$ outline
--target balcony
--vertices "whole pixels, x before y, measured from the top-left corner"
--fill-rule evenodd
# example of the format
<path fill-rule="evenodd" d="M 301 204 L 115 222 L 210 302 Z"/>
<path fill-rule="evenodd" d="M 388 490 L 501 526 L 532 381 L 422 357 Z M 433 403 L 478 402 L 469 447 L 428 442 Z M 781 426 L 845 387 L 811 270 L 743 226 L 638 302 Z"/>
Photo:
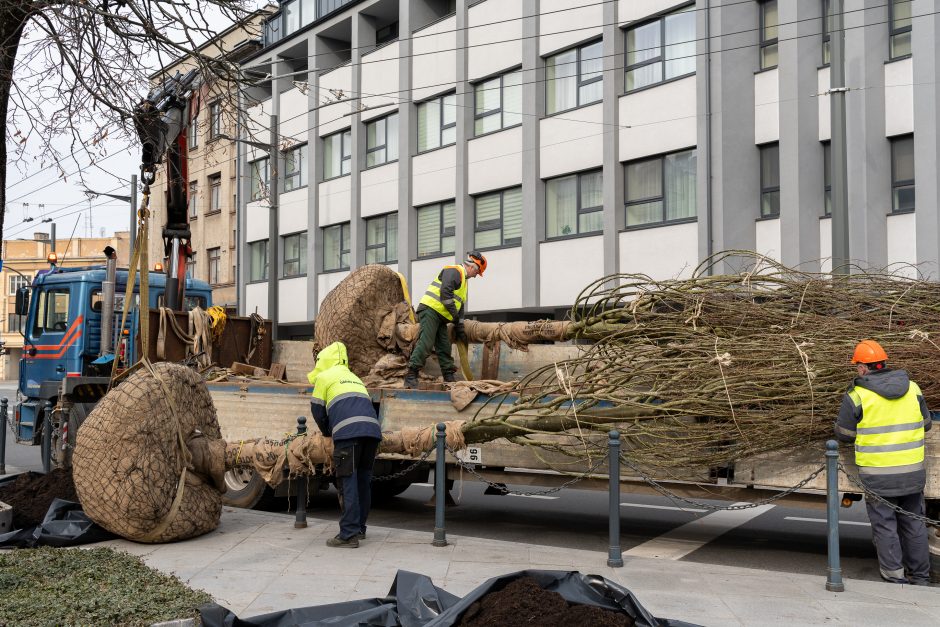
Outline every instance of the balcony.
<path fill-rule="evenodd" d="M 268 19 L 264 26 L 264 47 L 270 46 L 288 37 L 298 30 L 339 10 L 346 5 L 350 4 L 356 0 L 290 0 L 280 3 L 280 10 Z"/>

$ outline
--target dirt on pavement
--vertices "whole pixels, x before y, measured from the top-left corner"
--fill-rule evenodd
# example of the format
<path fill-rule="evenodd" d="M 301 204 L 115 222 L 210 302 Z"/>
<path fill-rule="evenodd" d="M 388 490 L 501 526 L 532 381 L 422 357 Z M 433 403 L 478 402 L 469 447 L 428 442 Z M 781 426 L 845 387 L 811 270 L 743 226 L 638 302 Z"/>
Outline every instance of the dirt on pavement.
<path fill-rule="evenodd" d="M 48 475 L 34 472 L 23 473 L 14 480 L 0 487 L 0 500 L 13 507 L 13 529 L 22 529 L 41 524 L 50 505 L 55 498 L 78 502 L 78 498 L 70 472 L 62 469 L 54 469 Z"/>

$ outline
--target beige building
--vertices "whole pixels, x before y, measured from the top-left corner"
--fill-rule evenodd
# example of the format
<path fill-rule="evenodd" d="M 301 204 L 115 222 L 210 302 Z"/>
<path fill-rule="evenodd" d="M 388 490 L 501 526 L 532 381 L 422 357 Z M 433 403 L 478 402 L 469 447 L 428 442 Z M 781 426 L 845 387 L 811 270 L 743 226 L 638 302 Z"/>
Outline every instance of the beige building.
<path fill-rule="evenodd" d="M 234 106 L 237 90 L 235 86 L 204 82 L 193 97 L 191 107 L 192 115 L 188 133 L 188 208 L 193 256 L 188 264 L 188 276 L 209 282 L 213 289 L 213 305 L 233 305 L 237 303 L 236 276 L 236 209 L 237 205 L 236 152 L 229 138 L 237 135 Z M 261 9 L 241 23 L 233 25 L 199 49 L 200 53 L 210 56 L 224 55 L 231 61 L 236 62 L 260 49 L 261 23 L 267 10 Z M 151 199 L 150 257 L 154 262 L 163 259 L 165 254 L 161 232 L 166 220 L 166 185 L 165 166 L 158 169 Z M 152 84 L 157 85 L 163 77 L 187 71 L 196 65 L 191 59 L 179 59 L 151 77 Z"/>
<path fill-rule="evenodd" d="M 17 379 L 19 374 L 19 363 L 23 347 L 23 337 L 20 331 L 23 321 L 15 313 L 15 292 L 21 285 L 30 285 L 37 272 L 50 269 L 47 258 L 54 245 L 48 233 L 36 232 L 33 239 L 6 240 L 3 244 L 3 266 L 0 272 L 0 284 L 2 288 L 2 310 L 3 314 L 1 339 L 3 343 L 3 354 L 0 358 L 0 379 Z M 65 267 L 96 266 L 105 264 L 104 248 L 111 245 L 118 253 L 118 267 L 126 268 L 129 264 L 129 232 L 123 230 L 108 238 L 76 238 L 69 241 L 57 240 L 54 247 L 58 258 L 58 266 Z"/>

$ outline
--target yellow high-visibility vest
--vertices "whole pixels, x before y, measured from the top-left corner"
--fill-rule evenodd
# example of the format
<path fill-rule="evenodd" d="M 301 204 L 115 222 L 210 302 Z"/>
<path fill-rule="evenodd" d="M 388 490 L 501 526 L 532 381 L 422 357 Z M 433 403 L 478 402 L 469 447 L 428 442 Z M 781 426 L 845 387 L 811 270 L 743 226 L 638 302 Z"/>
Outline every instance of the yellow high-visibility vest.
<path fill-rule="evenodd" d="M 855 387 L 848 393 L 855 403 L 862 407 L 862 419 L 857 426 L 855 445 L 856 464 L 860 467 L 885 468 L 923 464 L 925 456 L 924 440 L 925 436 L 924 424 L 918 397 L 921 393 L 919 386 L 911 380 L 908 392 L 900 398 L 888 399 L 864 387 Z"/>
<path fill-rule="evenodd" d="M 453 317 L 441 301 L 441 295 L 442 277 L 443 271 L 449 268 L 457 269 L 459 271 L 461 278 L 460 286 L 454 292 L 454 305 L 458 314 L 465 304 L 467 299 L 468 291 L 468 282 L 466 276 L 466 271 L 463 265 L 450 265 L 444 267 L 435 280 L 431 282 L 425 293 L 420 300 L 420 303 L 435 310 L 444 317 L 447 321 L 453 321 Z"/>

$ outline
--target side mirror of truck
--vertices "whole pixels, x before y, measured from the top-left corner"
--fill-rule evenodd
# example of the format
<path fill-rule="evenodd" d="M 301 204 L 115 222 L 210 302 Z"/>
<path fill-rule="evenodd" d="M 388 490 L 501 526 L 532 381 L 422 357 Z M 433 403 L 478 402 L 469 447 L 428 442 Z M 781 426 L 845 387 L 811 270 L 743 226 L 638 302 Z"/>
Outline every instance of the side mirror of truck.
<path fill-rule="evenodd" d="M 29 309 L 29 288 L 25 286 L 21 286 L 16 290 L 15 301 L 15 314 L 22 316 L 27 316 Z"/>

